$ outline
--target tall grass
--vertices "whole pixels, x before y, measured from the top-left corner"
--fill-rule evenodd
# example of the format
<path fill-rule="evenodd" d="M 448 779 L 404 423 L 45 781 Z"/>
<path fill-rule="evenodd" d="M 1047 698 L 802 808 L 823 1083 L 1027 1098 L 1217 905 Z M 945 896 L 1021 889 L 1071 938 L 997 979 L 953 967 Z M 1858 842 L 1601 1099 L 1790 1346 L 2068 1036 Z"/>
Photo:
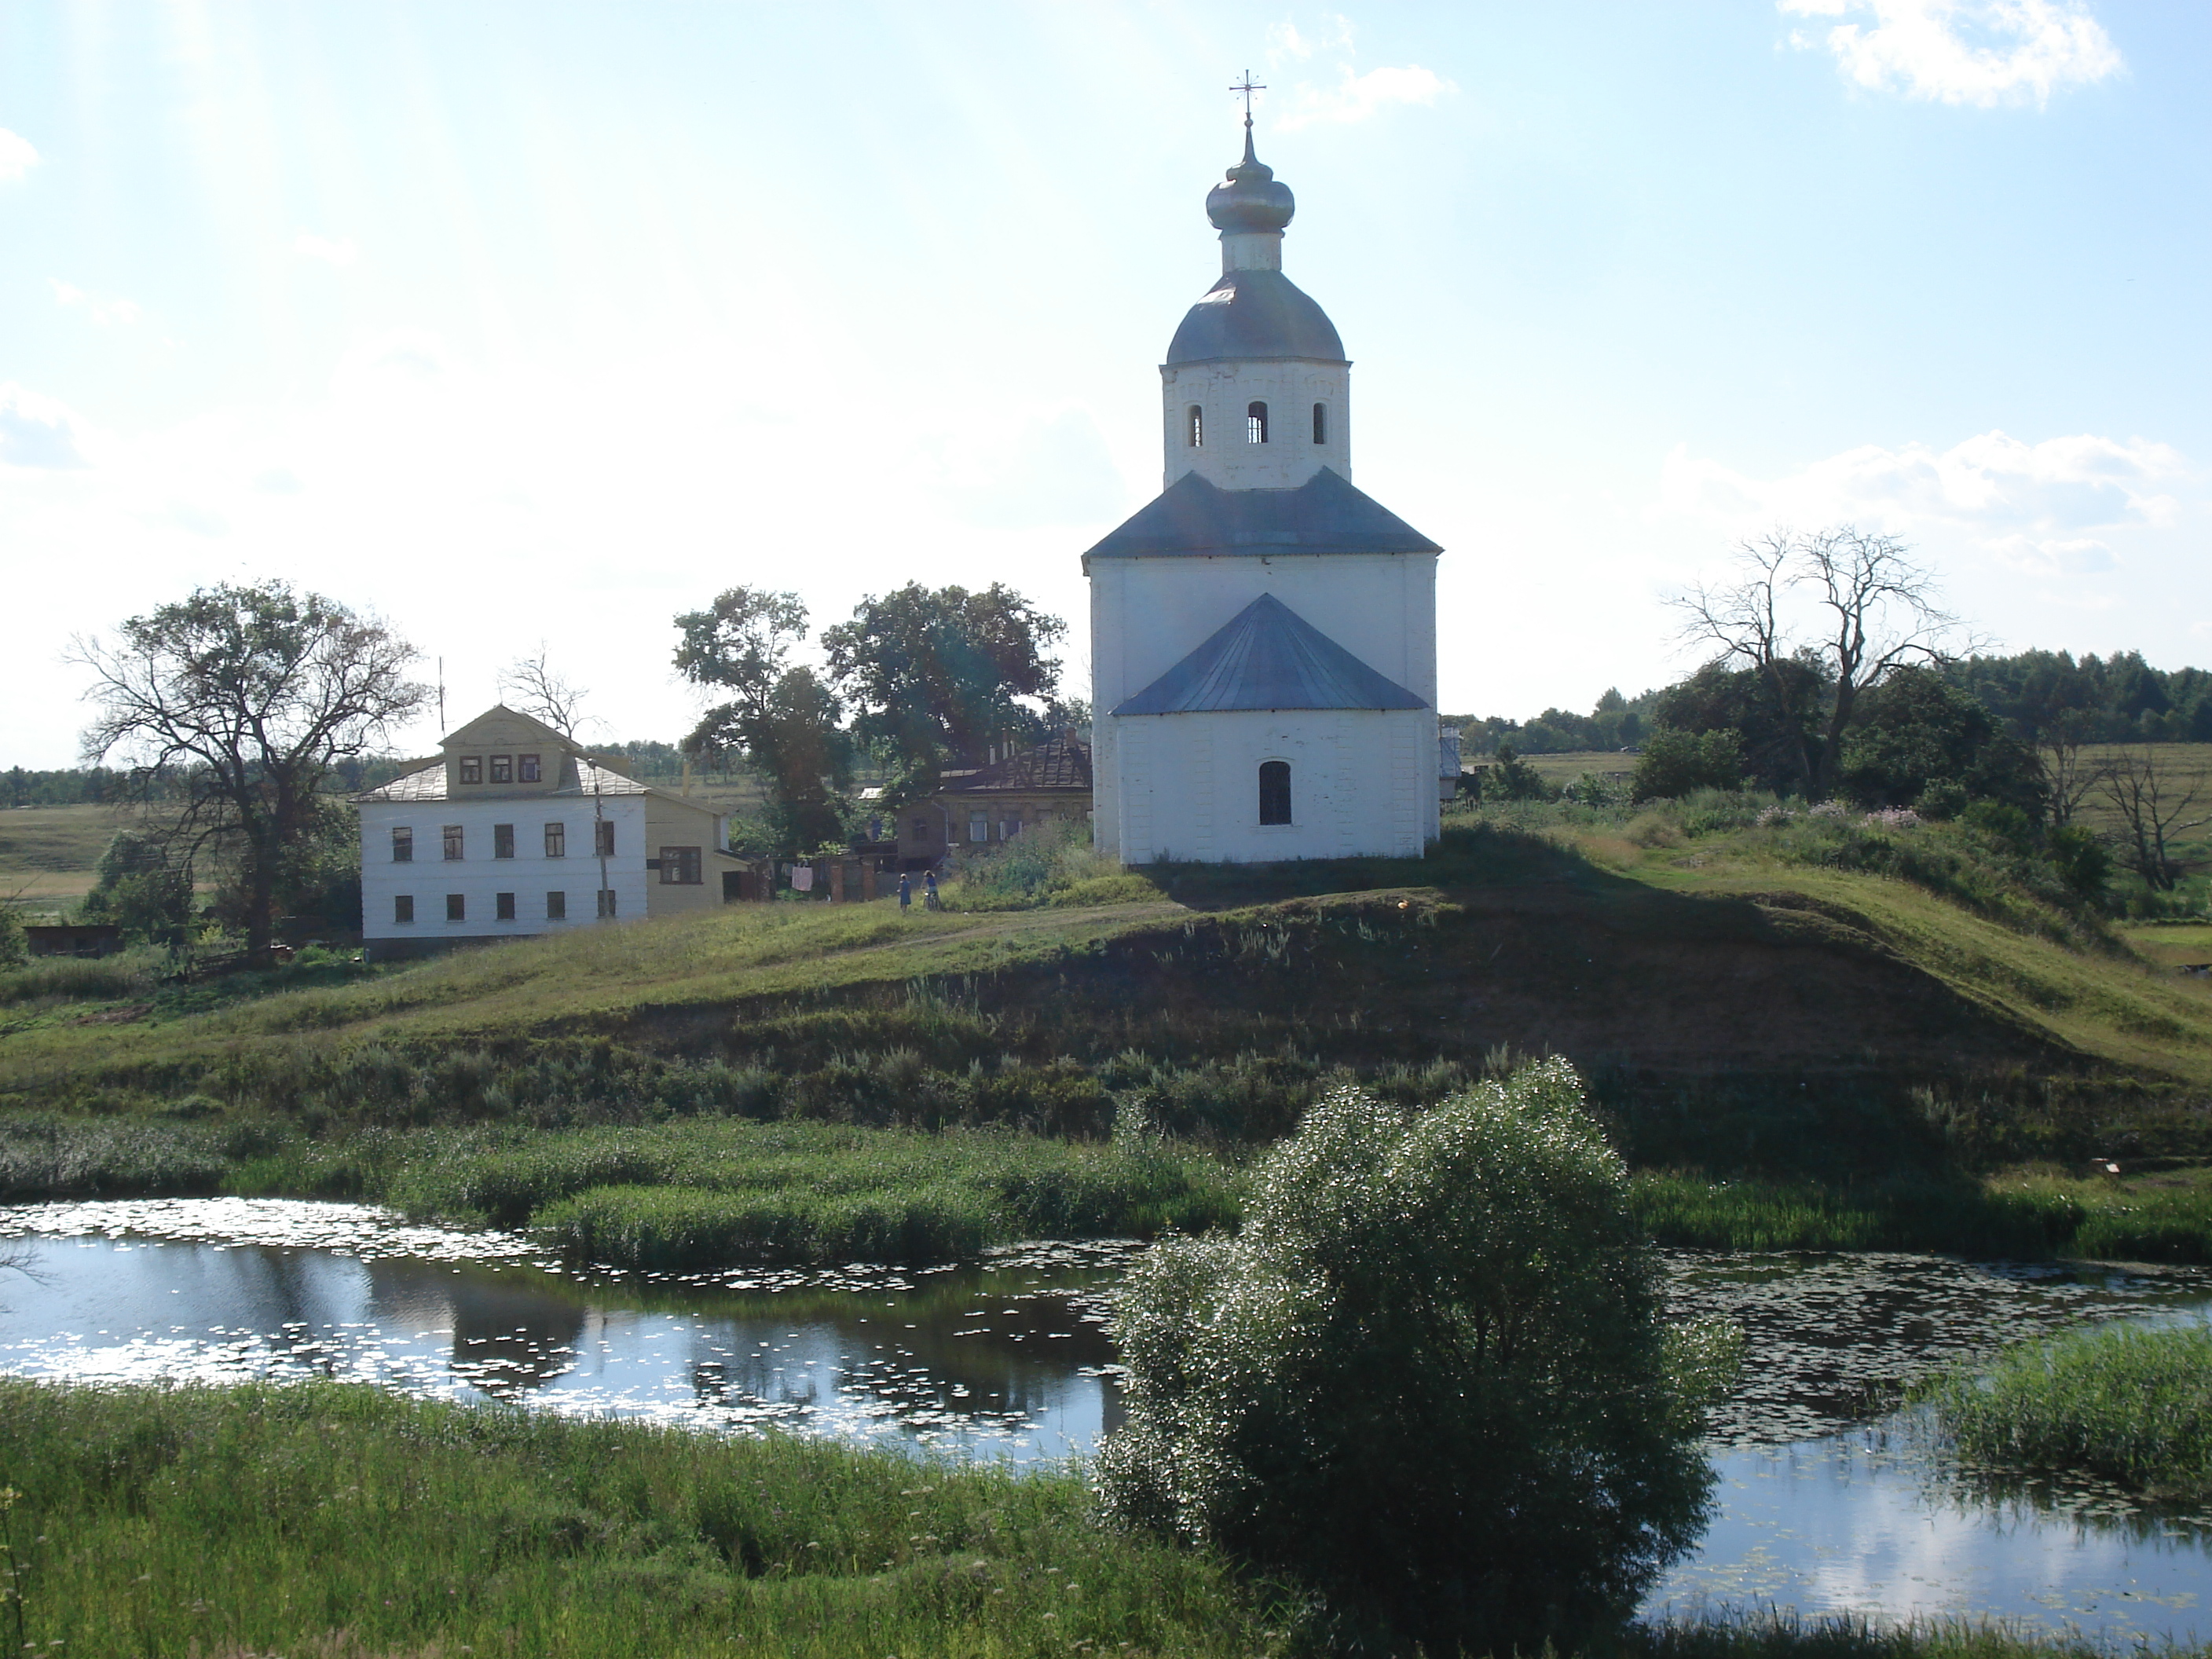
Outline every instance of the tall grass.
<path fill-rule="evenodd" d="M 718 1440 L 636 1424 L 588 1423 L 395 1399 L 372 1389 L 331 1384 L 99 1392 L 0 1381 L 0 1473 L 21 1495 L 10 1521 L 23 1573 L 25 1642 L 38 1651 L 97 1659 L 162 1655 L 592 1655 L 594 1659 L 712 1652 L 841 1656 L 1106 1653 L 1249 1655 L 1279 1650 L 1256 1602 L 1216 1560 L 1098 1528 L 1084 1484 L 1073 1474 L 1015 1475 L 795 1439 Z"/>
<path fill-rule="evenodd" d="M 46 1000 L 102 1000 L 142 997 L 150 994 L 169 969 L 167 953 L 143 948 L 100 958 L 44 957 L 0 973 L 0 1006 Z"/>
<path fill-rule="evenodd" d="M 319 1193 L 380 1199 L 419 1214 L 539 1229 L 557 1246 L 591 1261 L 646 1268 L 705 1268 L 737 1261 L 868 1260 L 941 1261 L 1024 1238 L 1142 1235 L 1232 1223 L 1238 1211 L 1236 1171 L 1200 1150 L 1068 1141 L 981 1130 L 921 1133 L 823 1125 L 700 1121 L 550 1133 L 431 1130 L 358 1137 L 337 1145 L 298 1142 L 240 1166 L 233 1185 L 249 1190 Z"/>
<path fill-rule="evenodd" d="M 2160 1500 L 2200 1501 L 2212 1493 L 2212 1331 L 2201 1326 L 2152 1330 L 2120 1325 L 2070 1334 L 2009 1349 L 1981 1370 L 1955 1372 L 1929 1385 L 1921 1392 L 1961 1451 L 1979 1462 L 2016 1472 L 2096 1474 Z"/>
<path fill-rule="evenodd" d="M 2212 1188 L 2146 1188 L 2046 1174 L 1984 1179 L 1910 1171 L 1851 1182 L 1721 1178 L 1668 1171 L 1643 1171 L 1633 1176 L 1633 1199 L 1638 1215 L 1660 1243 L 1685 1248 L 1735 1250 L 1930 1251 L 1987 1259 L 2063 1257 L 2196 1264 L 2212 1262 Z"/>

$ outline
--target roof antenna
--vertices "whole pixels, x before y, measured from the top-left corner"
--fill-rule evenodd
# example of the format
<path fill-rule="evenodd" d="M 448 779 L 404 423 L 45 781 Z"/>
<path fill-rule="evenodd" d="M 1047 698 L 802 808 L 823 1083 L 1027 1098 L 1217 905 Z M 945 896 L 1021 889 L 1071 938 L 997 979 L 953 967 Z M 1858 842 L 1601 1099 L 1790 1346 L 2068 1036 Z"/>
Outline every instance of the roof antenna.
<path fill-rule="evenodd" d="M 441 738 L 445 735 L 446 725 L 445 691 L 442 659 L 441 655 L 437 660 L 437 699 L 439 727 Z"/>

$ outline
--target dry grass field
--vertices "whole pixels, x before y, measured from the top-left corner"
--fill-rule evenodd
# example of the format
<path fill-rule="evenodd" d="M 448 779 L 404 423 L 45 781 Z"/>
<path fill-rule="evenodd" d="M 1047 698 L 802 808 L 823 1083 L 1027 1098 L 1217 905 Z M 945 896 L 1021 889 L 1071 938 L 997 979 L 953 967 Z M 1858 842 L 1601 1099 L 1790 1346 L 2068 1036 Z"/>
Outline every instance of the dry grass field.
<path fill-rule="evenodd" d="M 127 809 L 94 805 L 17 808 L 0 812 L 0 902 L 13 902 L 31 915 L 56 914 L 81 899 L 92 889 L 97 861 L 118 828 L 130 821 Z"/>

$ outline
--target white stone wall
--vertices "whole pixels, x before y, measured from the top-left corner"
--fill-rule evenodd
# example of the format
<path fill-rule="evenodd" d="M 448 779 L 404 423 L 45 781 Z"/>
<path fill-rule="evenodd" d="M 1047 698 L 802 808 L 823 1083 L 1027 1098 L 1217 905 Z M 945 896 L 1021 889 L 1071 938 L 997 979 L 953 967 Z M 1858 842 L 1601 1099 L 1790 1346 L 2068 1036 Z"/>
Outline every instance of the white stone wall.
<path fill-rule="evenodd" d="M 1126 864 L 1159 858 L 1230 863 L 1364 855 L 1419 856 L 1437 833 L 1437 799 L 1434 781 L 1435 715 L 1423 711 L 1283 711 L 1132 717 L 1114 722 L 1123 763 L 1111 822 L 1118 856 Z M 1277 759 L 1291 767 L 1292 822 L 1285 826 L 1259 823 L 1259 767 Z M 1102 801 L 1099 824 L 1103 839 L 1109 821 Z"/>
<path fill-rule="evenodd" d="M 1165 458 L 1164 488 L 1194 470 L 1220 488 L 1230 489 L 1294 488 L 1305 483 L 1325 465 L 1349 480 L 1349 365 L 1291 359 L 1212 362 L 1162 366 Z M 1269 406 L 1268 442 L 1248 442 L 1248 408 L 1255 400 Z M 1194 404 L 1204 410 L 1204 443 L 1194 447 L 1188 441 L 1188 411 Z M 1327 406 L 1326 442 L 1312 442 L 1312 407 L 1317 402 Z"/>
<path fill-rule="evenodd" d="M 590 799 L 520 797 L 465 801 L 368 802 L 358 807 L 362 845 L 363 933 L 373 957 L 380 940 L 422 949 L 441 941 L 527 936 L 591 925 L 596 921 L 600 865 L 592 852 L 594 811 Z M 641 919 L 648 914 L 645 797 L 623 796 L 603 800 L 604 815 L 615 824 L 615 854 L 607 862 L 607 884 L 616 892 L 618 919 Z M 557 860 L 544 856 L 544 824 L 553 820 L 565 823 L 567 854 Z M 392 860 L 392 830 L 403 824 L 414 830 L 413 861 L 398 864 Z M 452 862 L 442 857 L 442 830 L 449 823 L 464 829 L 464 858 Z M 504 823 L 515 828 L 515 857 L 494 858 L 494 826 Z M 566 921 L 549 922 L 545 917 L 545 893 L 556 889 L 567 894 Z M 416 917 L 411 925 L 394 922 L 394 896 L 412 894 Z M 446 915 L 447 896 L 457 893 L 465 897 L 466 919 L 449 923 Z M 516 916 L 511 922 L 496 919 L 496 894 L 516 895 Z"/>
<path fill-rule="evenodd" d="M 1140 823 L 1133 830 L 1120 798 L 1126 781 L 1149 778 L 1138 749 L 1151 750 L 1162 742 L 1136 730 L 1161 722 L 1232 718 L 1228 716 L 1112 717 L 1111 708 L 1155 681 L 1261 593 L 1271 594 L 1364 661 L 1430 704 L 1425 737 L 1405 762 L 1407 776 L 1427 800 L 1425 835 L 1433 839 L 1437 797 L 1435 555 L 1228 556 L 1093 560 L 1090 575 L 1096 823 L 1100 849 L 1127 861 L 1140 861 L 1159 845 L 1154 830 Z M 1359 851 L 1394 842 L 1378 805 L 1369 811 Z"/>

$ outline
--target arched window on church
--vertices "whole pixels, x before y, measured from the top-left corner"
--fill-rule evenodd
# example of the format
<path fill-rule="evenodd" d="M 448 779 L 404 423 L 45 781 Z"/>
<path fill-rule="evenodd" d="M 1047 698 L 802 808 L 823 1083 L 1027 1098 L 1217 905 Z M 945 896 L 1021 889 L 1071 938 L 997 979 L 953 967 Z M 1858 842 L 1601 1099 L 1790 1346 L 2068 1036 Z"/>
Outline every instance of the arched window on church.
<path fill-rule="evenodd" d="M 1248 421 L 1247 437 L 1249 444 L 1266 444 L 1268 441 L 1268 410 L 1265 402 L 1252 402 L 1248 408 Z"/>
<path fill-rule="evenodd" d="M 1327 404 L 1316 401 L 1312 409 L 1312 441 L 1318 446 L 1328 442 L 1327 413 Z"/>
<path fill-rule="evenodd" d="M 1274 760 L 1262 763 L 1258 774 L 1259 821 L 1261 825 L 1288 825 L 1291 823 L 1291 767 L 1286 761 Z"/>
<path fill-rule="evenodd" d="M 1195 449 L 1203 446 L 1203 411 L 1201 406 L 1194 404 L 1188 407 L 1187 414 L 1187 441 L 1189 447 Z"/>

